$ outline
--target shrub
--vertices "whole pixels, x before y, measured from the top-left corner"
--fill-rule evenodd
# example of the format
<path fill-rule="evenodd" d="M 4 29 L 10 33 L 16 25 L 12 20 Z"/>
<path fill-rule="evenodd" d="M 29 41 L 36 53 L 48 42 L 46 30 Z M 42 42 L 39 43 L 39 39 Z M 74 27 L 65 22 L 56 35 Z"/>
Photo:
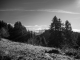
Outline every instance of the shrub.
<path fill-rule="evenodd" d="M 51 49 L 53 50 L 45 51 L 45 53 L 54 53 L 59 54 L 61 53 L 57 50 Z"/>
<path fill-rule="evenodd" d="M 6 30 L 8 29 L 2 28 L 0 30 L 0 37 L 5 38 L 7 38 L 9 35 L 8 31 Z"/>

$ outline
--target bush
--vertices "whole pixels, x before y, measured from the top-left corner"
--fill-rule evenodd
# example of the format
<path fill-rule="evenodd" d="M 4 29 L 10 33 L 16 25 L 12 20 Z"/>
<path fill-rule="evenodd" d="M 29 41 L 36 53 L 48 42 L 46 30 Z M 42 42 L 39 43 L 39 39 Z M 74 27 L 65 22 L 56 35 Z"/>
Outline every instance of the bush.
<path fill-rule="evenodd" d="M 0 30 L 0 37 L 5 38 L 7 38 L 9 35 L 8 31 L 6 30 L 8 29 L 2 28 Z"/>
<path fill-rule="evenodd" d="M 61 53 L 57 50 L 51 49 L 53 50 L 45 51 L 45 53 L 54 53 L 59 54 Z"/>

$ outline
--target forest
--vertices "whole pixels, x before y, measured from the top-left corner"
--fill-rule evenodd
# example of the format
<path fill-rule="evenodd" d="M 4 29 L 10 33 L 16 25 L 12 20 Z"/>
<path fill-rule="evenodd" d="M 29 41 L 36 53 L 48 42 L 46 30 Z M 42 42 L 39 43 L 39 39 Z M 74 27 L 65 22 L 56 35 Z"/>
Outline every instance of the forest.
<path fill-rule="evenodd" d="M 41 46 L 50 47 L 54 47 L 62 49 L 63 48 L 73 48 L 78 49 L 80 46 L 80 33 L 78 32 L 76 32 L 72 31 L 72 27 L 70 22 L 67 20 L 66 19 L 65 23 L 62 23 L 61 19 L 59 18 L 56 17 L 58 16 L 54 16 L 52 20 L 52 24 L 51 22 L 49 29 L 45 30 L 44 32 L 39 35 L 36 35 L 36 33 L 32 31 L 27 30 L 25 26 L 23 25 L 22 24 L 20 21 L 15 22 L 14 26 L 13 26 L 10 24 L 9 24 L 2 20 L 0 20 L 0 38 L 3 38 L 8 39 L 12 41 L 19 42 L 21 42 L 29 44 Z"/>

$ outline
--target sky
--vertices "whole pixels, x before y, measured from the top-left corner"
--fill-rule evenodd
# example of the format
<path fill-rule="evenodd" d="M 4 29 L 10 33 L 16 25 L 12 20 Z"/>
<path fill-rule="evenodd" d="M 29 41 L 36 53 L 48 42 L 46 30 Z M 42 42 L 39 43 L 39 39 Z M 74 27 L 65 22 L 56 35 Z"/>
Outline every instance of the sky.
<path fill-rule="evenodd" d="M 40 30 L 45 28 L 47 29 L 51 23 L 52 21 L 52 19 L 55 15 L 63 21 L 61 22 L 66 22 L 64 21 L 69 20 L 69 22 L 70 22 L 73 29 L 73 30 L 80 31 L 80 23 L 79 25 L 80 21 L 80 0 L 0 0 L 0 20 L 2 20 L 8 23 L 14 24 L 15 22 L 20 21 L 21 21 L 23 25 L 27 27 L 28 29 L 33 30 Z"/>

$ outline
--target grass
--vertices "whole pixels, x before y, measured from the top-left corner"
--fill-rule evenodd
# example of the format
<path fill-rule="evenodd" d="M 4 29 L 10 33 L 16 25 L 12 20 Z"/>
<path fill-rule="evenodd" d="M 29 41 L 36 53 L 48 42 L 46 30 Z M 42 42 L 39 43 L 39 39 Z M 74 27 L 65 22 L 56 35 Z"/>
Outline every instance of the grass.
<path fill-rule="evenodd" d="M 1 39 L 1 41 L 0 41 L 0 56 L 4 58 L 5 57 L 6 59 L 5 60 L 7 60 L 9 57 L 11 60 L 21 60 L 22 59 L 22 60 L 61 60 L 62 59 L 62 60 L 73 60 L 74 58 L 62 54 L 55 54 L 55 53 L 45 53 L 45 51 L 49 51 L 53 49 L 55 50 L 56 48 L 50 48 L 50 47 L 34 46 L 34 45 L 26 44 L 26 43 L 18 43 L 18 42 L 13 42 L 6 39 Z M 3 59 L 4 60 L 4 59 Z"/>
<path fill-rule="evenodd" d="M 48 48 L 44 47 L 46 48 L 39 46 L 35 46 L 28 44 L 22 43 L 14 42 L 4 39 L 3 38 L 0 42 L 0 48 L 1 56 L 8 56 L 13 58 L 17 60 L 18 59 L 22 59 L 20 58 L 28 60 L 29 58 L 29 60 L 33 59 L 38 60 L 36 59 L 40 60 L 44 59 L 45 60 L 50 58 L 48 57 L 49 58 L 45 57 L 44 51 L 47 49 L 48 50 L 50 49 Z"/>

